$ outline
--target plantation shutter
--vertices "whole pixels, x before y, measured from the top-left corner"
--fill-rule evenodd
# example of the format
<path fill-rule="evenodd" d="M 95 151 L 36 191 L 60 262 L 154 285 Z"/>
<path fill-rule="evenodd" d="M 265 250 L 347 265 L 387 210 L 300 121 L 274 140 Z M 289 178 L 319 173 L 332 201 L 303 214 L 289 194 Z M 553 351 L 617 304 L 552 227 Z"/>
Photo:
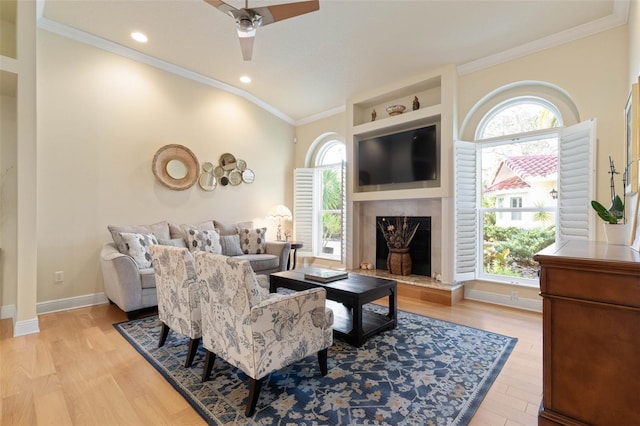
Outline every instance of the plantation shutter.
<path fill-rule="evenodd" d="M 341 178 L 342 200 L 341 217 L 342 223 L 341 254 L 341 262 L 346 265 L 346 258 L 347 244 L 346 240 L 347 232 L 347 215 L 346 208 L 347 204 L 346 199 L 346 174 L 346 163 L 344 160 L 341 164 Z"/>
<path fill-rule="evenodd" d="M 294 210 L 293 214 L 294 222 L 294 241 L 303 243 L 303 247 L 298 251 L 301 253 L 309 253 L 313 252 L 313 228 L 314 196 L 313 192 L 314 184 L 314 169 L 310 168 L 299 168 L 294 170 Z"/>
<path fill-rule="evenodd" d="M 595 240 L 594 215 L 590 206 L 590 202 L 594 198 L 594 182 L 595 170 L 594 157 L 596 137 L 596 120 L 593 119 L 562 129 L 560 133 L 560 140 L 558 157 L 558 213 L 557 218 L 558 242 L 563 242 L 569 240 Z"/>
<path fill-rule="evenodd" d="M 455 203 L 455 222 L 454 239 L 455 243 L 454 258 L 455 271 L 454 280 L 458 282 L 476 278 L 478 229 L 477 194 L 477 152 L 478 144 L 456 140 L 455 145 L 454 177 L 455 181 L 454 191 Z"/>

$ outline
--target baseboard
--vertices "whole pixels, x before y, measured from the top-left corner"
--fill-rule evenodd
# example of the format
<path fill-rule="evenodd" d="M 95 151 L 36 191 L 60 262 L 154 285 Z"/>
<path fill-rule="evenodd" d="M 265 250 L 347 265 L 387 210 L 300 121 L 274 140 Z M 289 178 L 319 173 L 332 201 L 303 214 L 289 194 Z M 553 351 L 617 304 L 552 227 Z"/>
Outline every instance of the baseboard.
<path fill-rule="evenodd" d="M 36 309 L 38 314 L 44 314 L 91 306 L 108 303 L 108 300 L 104 294 L 105 293 L 95 293 L 74 297 L 43 302 L 38 303 Z"/>
<path fill-rule="evenodd" d="M 39 322 L 37 317 L 29 320 L 19 321 L 15 322 L 13 337 L 16 337 L 35 333 L 39 333 Z"/>
<path fill-rule="evenodd" d="M 3 305 L 5 306 L 0 306 L 0 319 L 6 319 L 11 318 L 11 319 L 15 318 L 16 314 L 16 305 Z"/>
<path fill-rule="evenodd" d="M 542 313 L 542 299 L 533 299 L 519 298 L 513 301 L 509 295 L 500 294 L 469 289 L 465 289 L 464 299 L 478 301 L 525 310 Z"/>

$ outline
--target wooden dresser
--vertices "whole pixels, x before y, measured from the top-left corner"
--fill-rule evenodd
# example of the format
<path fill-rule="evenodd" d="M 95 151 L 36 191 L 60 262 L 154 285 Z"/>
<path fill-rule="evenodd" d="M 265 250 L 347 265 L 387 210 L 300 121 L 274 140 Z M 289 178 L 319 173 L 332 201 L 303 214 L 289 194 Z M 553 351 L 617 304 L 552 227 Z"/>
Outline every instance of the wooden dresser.
<path fill-rule="evenodd" d="M 543 398 L 539 414 L 539 425 L 640 425 L 640 254 L 629 247 L 596 242 L 572 242 L 550 246 L 533 257 L 540 263 L 540 286 L 543 299 Z"/>

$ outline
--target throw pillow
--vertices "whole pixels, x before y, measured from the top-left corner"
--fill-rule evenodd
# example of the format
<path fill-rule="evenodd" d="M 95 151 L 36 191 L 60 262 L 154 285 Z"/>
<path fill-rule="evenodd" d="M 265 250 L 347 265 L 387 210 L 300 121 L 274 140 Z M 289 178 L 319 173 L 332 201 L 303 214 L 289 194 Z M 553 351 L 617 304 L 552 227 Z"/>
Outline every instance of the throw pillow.
<path fill-rule="evenodd" d="M 220 242 L 222 249 L 222 254 L 226 256 L 236 256 L 244 254 L 241 248 L 239 236 L 237 233 L 233 235 L 220 235 Z"/>
<path fill-rule="evenodd" d="M 120 235 L 127 249 L 127 254 L 132 257 L 139 267 L 143 269 L 152 267 L 151 256 L 149 252 L 149 247 L 152 245 L 158 244 L 158 241 L 153 234 L 127 233 L 121 233 Z"/>
<path fill-rule="evenodd" d="M 241 248 L 244 254 L 262 254 L 266 253 L 266 235 L 267 227 L 261 228 L 238 228 L 238 232 L 240 239 Z"/>
<path fill-rule="evenodd" d="M 170 233 L 170 238 L 173 239 L 182 238 L 185 242 L 185 244 L 188 244 L 188 234 L 189 230 L 196 230 L 200 231 L 207 230 L 213 230 L 215 229 L 213 221 L 209 220 L 196 224 L 181 224 L 169 223 L 168 225 Z"/>
<path fill-rule="evenodd" d="M 188 240 L 188 247 L 191 252 L 202 251 L 217 254 L 222 254 L 222 248 L 220 244 L 220 235 L 214 230 L 202 230 L 190 229 L 187 234 Z"/>
<path fill-rule="evenodd" d="M 168 223 L 165 220 L 151 225 L 108 225 L 108 229 L 111 234 L 113 240 L 120 252 L 124 254 L 128 254 L 126 245 L 121 236 L 122 233 L 137 233 L 145 235 L 148 234 L 153 234 L 158 239 L 167 239 L 171 238 L 170 236 Z"/>

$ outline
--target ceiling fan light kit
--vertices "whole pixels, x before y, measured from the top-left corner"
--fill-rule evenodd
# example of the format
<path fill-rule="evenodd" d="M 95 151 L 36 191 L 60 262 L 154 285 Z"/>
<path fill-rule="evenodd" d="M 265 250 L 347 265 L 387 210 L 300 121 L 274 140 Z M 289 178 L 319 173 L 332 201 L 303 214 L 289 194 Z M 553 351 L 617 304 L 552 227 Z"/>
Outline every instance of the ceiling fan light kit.
<path fill-rule="evenodd" d="M 256 8 L 252 9 L 248 8 L 248 0 L 245 0 L 245 8 L 238 9 L 220 0 L 205 0 L 207 3 L 233 18 L 236 22 L 236 27 L 240 43 L 243 58 L 246 62 L 252 59 L 253 44 L 255 37 L 257 27 L 268 25 L 268 24 L 315 11 L 319 10 L 319 0 L 314 0 L 292 3 L 281 4 Z"/>

